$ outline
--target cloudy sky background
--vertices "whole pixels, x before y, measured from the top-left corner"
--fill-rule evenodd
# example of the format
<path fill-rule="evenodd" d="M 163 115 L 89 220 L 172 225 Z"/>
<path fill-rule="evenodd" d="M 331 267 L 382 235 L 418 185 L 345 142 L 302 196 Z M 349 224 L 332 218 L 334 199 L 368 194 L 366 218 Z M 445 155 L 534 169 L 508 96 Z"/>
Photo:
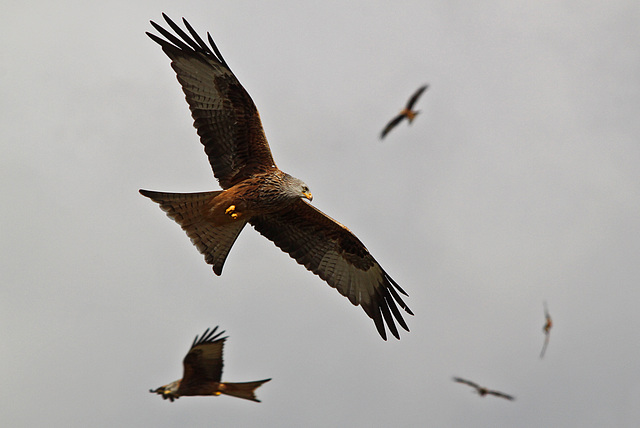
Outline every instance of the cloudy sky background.
<path fill-rule="evenodd" d="M 1 23 L 0 232 L 0 409 L 6 426 L 310 426 L 480 426 L 635 426 L 640 418 L 640 141 L 640 5 L 637 1 L 489 2 L 484 5 L 446 1 L 323 1 L 311 6 L 298 1 L 20 2 L 4 1 Z M 410 297 L 406 301 L 415 313 L 401 339 L 383 342 L 364 313 L 247 226 L 230 253 L 222 276 L 217 278 L 178 226 L 136 190 L 195 191 L 218 189 L 192 124 L 185 100 L 164 52 L 145 35 L 151 19 L 161 24 L 161 11 L 178 20 L 184 15 L 201 34 L 210 31 L 226 59 L 257 104 L 277 165 L 310 185 L 316 206 L 351 228 Z M 217 324 L 227 331 L 224 381 L 274 380 L 257 390 L 260 404 L 229 397 L 188 397 L 171 404 L 146 391 L 182 377 L 181 361 L 195 335 Z M 405 123 L 380 142 L 378 132 L 423 82 L 432 85 L 419 102 L 420 115 L 410 128 Z M 455 374 L 517 396 L 515 402 L 477 395 L 450 380 Z M 545 360 L 540 360 L 544 299 L 555 322 Z"/>

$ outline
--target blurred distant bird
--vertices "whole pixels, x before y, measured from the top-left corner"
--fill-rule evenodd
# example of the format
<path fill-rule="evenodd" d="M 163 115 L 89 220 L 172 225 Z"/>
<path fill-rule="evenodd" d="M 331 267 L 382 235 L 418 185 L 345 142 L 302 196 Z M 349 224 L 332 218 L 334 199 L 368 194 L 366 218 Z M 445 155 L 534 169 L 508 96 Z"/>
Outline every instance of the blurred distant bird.
<path fill-rule="evenodd" d="M 181 85 L 194 119 L 194 124 L 215 176 L 224 190 L 195 193 L 168 193 L 140 190 L 141 194 L 157 202 L 167 215 L 180 225 L 217 275 L 221 275 L 225 260 L 234 242 L 247 223 L 306 268 L 317 275 L 349 299 L 353 305 L 360 305 L 373 321 L 380 335 L 386 340 L 385 323 L 392 334 L 399 339 L 396 321 L 404 330 L 409 330 L 397 306 L 414 315 L 399 295 L 407 293 L 388 275 L 363 244 L 350 230 L 312 206 L 305 199 L 312 200 L 307 184 L 276 168 L 255 104 L 222 57 L 212 38 L 208 34 L 209 47 L 183 18 L 184 23 L 191 37 L 163 13 L 166 21 L 179 38 L 152 21 L 152 25 L 166 39 L 147 33 L 171 59 L 171 64 Z"/>
<path fill-rule="evenodd" d="M 413 108 L 414 105 L 422 94 L 428 87 L 428 85 L 424 85 L 417 90 L 411 97 L 408 101 L 404 109 L 393 119 L 389 122 L 381 133 L 380 139 L 382 139 L 396 126 L 405 118 L 411 123 L 416 116 L 421 112 L 419 111 L 414 111 Z"/>
<path fill-rule="evenodd" d="M 545 335 L 545 338 L 540 356 L 540 358 L 543 358 L 547 348 L 549 341 L 550 335 L 550 331 L 553 325 L 552 320 L 548 311 L 547 305 L 546 301 L 542 304 L 544 305 L 545 319 L 545 323 L 542 329 Z"/>
<path fill-rule="evenodd" d="M 223 363 L 222 355 L 224 342 L 227 337 L 219 338 L 225 331 L 222 331 L 214 335 L 218 327 L 215 327 L 212 331 L 206 330 L 200 338 L 196 337 L 188 353 L 183 360 L 184 369 L 183 378 L 150 391 L 161 395 L 163 399 L 168 399 L 172 402 L 182 396 L 203 396 L 224 394 L 259 402 L 253 393 L 257 388 L 272 379 L 267 379 L 251 382 L 238 383 L 220 382 L 222 373 Z"/>
<path fill-rule="evenodd" d="M 482 387 L 475 383 L 458 377 L 454 377 L 453 380 L 456 382 L 468 385 L 474 388 L 480 396 L 484 396 L 488 394 L 504 398 L 509 400 L 513 400 L 516 398 L 498 391 L 490 390 L 484 387 Z"/>

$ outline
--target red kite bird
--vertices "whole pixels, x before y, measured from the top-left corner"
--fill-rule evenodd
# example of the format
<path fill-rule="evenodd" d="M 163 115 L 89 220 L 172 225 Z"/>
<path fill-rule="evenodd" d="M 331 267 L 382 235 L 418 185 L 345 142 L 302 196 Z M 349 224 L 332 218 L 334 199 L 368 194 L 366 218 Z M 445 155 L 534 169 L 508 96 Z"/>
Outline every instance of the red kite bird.
<path fill-rule="evenodd" d="M 504 398 L 509 400 L 513 400 L 516 398 L 498 391 L 490 390 L 484 387 L 482 387 L 475 383 L 458 377 L 454 377 L 453 380 L 456 382 L 468 385 L 474 388 L 480 396 L 484 396 L 488 394 Z"/>
<path fill-rule="evenodd" d="M 282 250 L 348 298 L 352 304 L 361 306 L 374 323 L 380 335 L 386 340 L 385 322 L 392 335 L 399 339 L 396 323 L 409 332 L 398 306 L 413 315 L 398 293 L 408 295 L 385 271 L 356 236 L 347 228 L 315 208 L 304 199 L 312 200 L 312 196 L 306 184 L 276 168 L 257 109 L 249 95 L 232 72 L 208 33 L 210 49 L 187 22 L 183 21 L 191 37 L 163 13 L 166 22 L 180 38 L 151 21 L 151 25 L 167 39 L 148 33 L 150 38 L 159 44 L 170 59 L 191 110 L 194 123 L 214 174 L 223 190 L 197 193 L 168 193 L 140 190 L 141 194 L 160 204 L 161 208 L 182 227 L 217 275 L 221 274 L 226 257 L 243 227 L 248 223 Z"/>
<path fill-rule="evenodd" d="M 548 311 L 546 301 L 542 304 L 544 305 L 545 319 L 545 323 L 542 330 L 545 335 L 545 339 L 543 345 L 540 356 L 541 360 L 543 358 L 547 348 L 549 341 L 550 335 L 550 331 L 553 325 L 552 320 Z"/>
<path fill-rule="evenodd" d="M 161 395 L 163 399 L 168 399 L 172 402 L 182 396 L 204 396 L 225 394 L 254 401 L 261 402 L 254 396 L 254 391 L 263 384 L 272 379 L 267 379 L 251 382 L 236 383 L 220 382 L 222 373 L 223 363 L 222 357 L 224 342 L 227 337 L 219 338 L 225 331 L 215 334 L 217 326 L 212 331 L 206 330 L 200 338 L 196 337 L 189 351 L 183 361 L 184 369 L 183 378 L 150 391 Z"/>
<path fill-rule="evenodd" d="M 421 112 L 419 111 L 414 111 L 413 108 L 414 105 L 422 94 L 428 87 L 428 85 L 424 85 L 417 90 L 411 97 L 408 101 L 404 109 L 393 119 L 389 122 L 381 133 L 380 139 L 382 139 L 396 126 L 405 118 L 411 123 L 416 116 Z"/>

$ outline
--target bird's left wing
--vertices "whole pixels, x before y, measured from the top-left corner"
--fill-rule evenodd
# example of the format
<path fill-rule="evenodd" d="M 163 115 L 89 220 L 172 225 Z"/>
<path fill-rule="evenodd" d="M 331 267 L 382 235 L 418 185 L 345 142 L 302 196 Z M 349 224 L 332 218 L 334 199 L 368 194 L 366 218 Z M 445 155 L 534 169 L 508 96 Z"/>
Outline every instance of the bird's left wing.
<path fill-rule="evenodd" d="M 388 123 L 385 127 L 381 133 L 380 138 L 381 139 L 382 139 L 396 126 L 401 122 L 404 117 L 405 119 L 405 114 L 399 114 Z"/>
<path fill-rule="evenodd" d="M 407 294 L 381 267 L 358 238 L 347 228 L 329 217 L 308 203 L 300 199 L 281 211 L 252 218 L 250 222 L 257 231 L 275 243 L 278 247 L 312 272 L 316 274 L 350 300 L 352 304 L 361 306 L 367 314 L 373 320 L 380 335 L 386 340 L 385 322 L 392 335 L 399 339 L 399 334 L 395 322 L 409 332 L 398 306 L 413 315 L 398 293 Z"/>
<path fill-rule="evenodd" d="M 480 386 L 477 384 L 471 381 L 463 379 L 458 377 L 454 377 L 453 380 L 456 382 L 460 383 L 465 384 L 474 388 L 479 389 L 480 389 Z"/>
<path fill-rule="evenodd" d="M 199 338 L 197 335 L 190 349 L 183 361 L 184 371 L 181 388 L 209 382 L 219 382 L 221 378 L 223 366 L 223 359 L 222 355 L 224 343 L 227 337 L 220 338 L 224 331 L 216 333 L 218 326 L 211 330 L 207 329 Z"/>

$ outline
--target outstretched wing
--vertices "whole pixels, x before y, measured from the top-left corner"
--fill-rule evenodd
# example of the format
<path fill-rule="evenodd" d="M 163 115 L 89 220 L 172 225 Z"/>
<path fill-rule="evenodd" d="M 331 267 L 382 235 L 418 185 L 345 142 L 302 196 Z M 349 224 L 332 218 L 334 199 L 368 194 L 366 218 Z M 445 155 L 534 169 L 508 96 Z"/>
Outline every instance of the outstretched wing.
<path fill-rule="evenodd" d="M 392 335 L 399 339 L 399 334 L 395 322 L 409 332 L 398 306 L 413 315 L 398 293 L 407 294 L 382 268 L 362 243 L 352 232 L 311 205 L 300 199 L 281 211 L 252 218 L 249 222 L 255 227 L 257 231 L 272 241 L 281 249 L 309 270 L 316 274 L 350 300 L 352 304 L 361 306 L 367 314 L 373 320 L 380 335 L 386 340 L 385 322 Z"/>
<path fill-rule="evenodd" d="M 204 147 L 215 176 L 224 190 L 258 172 L 264 172 L 275 167 L 257 109 L 251 98 L 227 65 L 209 34 L 207 34 L 210 47 L 200 38 L 186 20 L 183 21 L 191 37 L 163 13 L 164 18 L 178 38 L 151 20 L 152 25 L 165 39 L 150 33 L 146 33 L 150 38 L 159 44 L 172 61 L 171 64 L 176 73 L 190 108 L 197 132 Z"/>
<path fill-rule="evenodd" d="M 453 380 L 456 382 L 460 383 L 465 384 L 479 390 L 481 387 L 477 384 L 471 381 L 466 380 L 458 377 L 454 377 Z"/>
<path fill-rule="evenodd" d="M 545 335 L 545 339 L 543 345 L 540 355 L 541 360 L 543 358 L 544 358 L 549 341 L 550 336 L 549 335 L 547 332 Z"/>
<path fill-rule="evenodd" d="M 408 110 L 412 110 L 414 105 L 422 94 L 428 87 L 428 85 L 423 85 L 423 86 L 416 90 L 416 92 L 412 95 L 407 103 L 406 107 Z"/>
<path fill-rule="evenodd" d="M 505 394 L 501 392 L 497 391 L 488 390 L 487 393 L 495 396 L 504 398 L 509 400 L 513 400 L 516 398 L 510 395 L 506 394 Z"/>
<path fill-rule="evenodd" d="M 221 378 L 223 366 L 223 360 L 222 355 L 224 343 L 227 337 L 220 338 L 224 331 L 217 333 L 218 326 L 212 330 L 207 329 L 200 338 L 196 337 L 189 351 L 183 361 L 184 371 L 181 388 L 197 388 L 198 385 L 214 382 L 219 382 Z"/>
<path fill-rule="evenodd" d="M 402 113 L 398 115 L 387 124 L 381 133 L 380 138 L 381 139 L 382 139 L 395 127 L 399 124 L 406 115 Z"/>
<path fill-rule="evenodd" d="M 550 317 L 546 300 L 544 301 L 543 302 L 543 307 L 545 316 L 545 320 L 546 319 L 548 320 Z"/>

